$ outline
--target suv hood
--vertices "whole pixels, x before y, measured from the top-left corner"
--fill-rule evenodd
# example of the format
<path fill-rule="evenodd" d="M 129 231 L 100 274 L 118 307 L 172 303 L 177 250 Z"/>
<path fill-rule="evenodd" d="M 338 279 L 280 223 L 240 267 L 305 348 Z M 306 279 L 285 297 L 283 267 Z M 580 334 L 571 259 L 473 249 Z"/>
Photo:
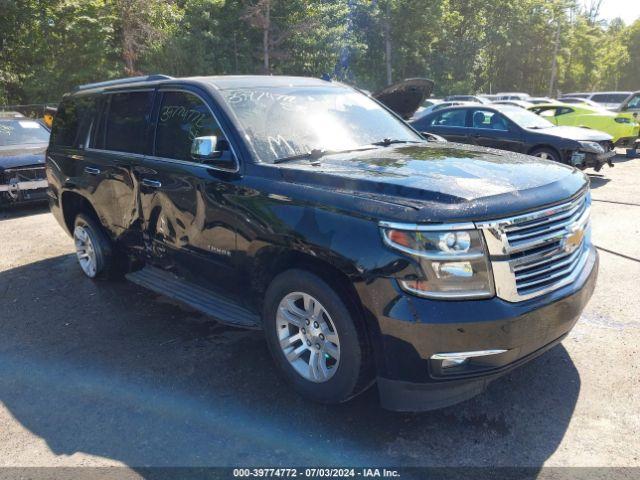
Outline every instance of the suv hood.
<path fill-rule="evenodd" d="M 585 188 L 588 182 L 586 176 L 574 168 L 553 162 L 505 151 L 455 144 L 425 144 L 400 145 L 359 152 L 327 156 L 320 159 L 320 164 L 315 166 L 305 162 L 280 164 L 282 175 L 289 182 L 345 194 L 351 198 L 351 205 L 356 204 L 369 214 L 381 219 L 416 222 L 468 221 L 502 217 L 565 200 Z M 372 200 L 370 206 L 358 200 Z"/>
<path fill-rule="evenodd" d="M 0 170 L 8 168 L 44 164 L 45 160 L 45 151 L 47 147 L 47 144 L 41 144 L 39 145 L 22 145 L 6 146 L 0 147 Z"/>
<path fill-rule="evenodd" d="M 425 100 L 431 95 L 434 86 L 434 82 L 430 80 L 422 78 L 412 78 L 391 85 L 373 94 L 372 97 L 376 99 L 405 119 L 409 119 L 415 113 Z"/>
<path fill-rule="evenodd" d="M 567 126 L 556 126 L 542 129 L 528 129 L 528 131 L 540 134 L 552 135 L 552 136 L 579 141 L 608 141 L 612 140 L 612 136 L 603 132 L 586 128 Z"/>

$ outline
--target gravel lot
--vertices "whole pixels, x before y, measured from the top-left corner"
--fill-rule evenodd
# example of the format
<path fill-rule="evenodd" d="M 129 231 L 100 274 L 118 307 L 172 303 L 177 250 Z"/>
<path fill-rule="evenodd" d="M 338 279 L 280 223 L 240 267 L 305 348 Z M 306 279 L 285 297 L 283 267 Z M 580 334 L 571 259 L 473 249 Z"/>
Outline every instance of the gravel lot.
<path fill-rule="evenodd" d="M 493 383 L 485 393 L 462 404 L 426 414 L 399 414 L 380 410 L 375 388 L 345 405 L 328 407 L 307 403 L 293 393 L 277 375 L 260 333 L 232 329 L 129 283 L 86 280 L 76 264 L 71 241 L 45 209 L 26 209 L 0 214 L 0 466 L 125 466 L 290 465 L 569 466 L 640 466 L 640 161 L 620 157 L 615 167 L 592 176 L 594 242 L 601 250 L 601 271 L 595 294 L 579 323 L 564 343 L 526 366 Z"/>

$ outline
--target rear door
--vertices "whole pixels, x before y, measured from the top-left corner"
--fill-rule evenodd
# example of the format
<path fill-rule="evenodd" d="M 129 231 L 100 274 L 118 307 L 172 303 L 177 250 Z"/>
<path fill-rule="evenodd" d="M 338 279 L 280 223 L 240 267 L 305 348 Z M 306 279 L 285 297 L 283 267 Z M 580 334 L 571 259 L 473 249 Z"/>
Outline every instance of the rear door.
<path fill-rule="evenodd" d="M 88 184 L 93 181 L 92 202 L 102 219 L 119 237 L 126 235 L 126 240 L 133 245 L 141 247 L 137 185 L 132 173 L 135 165 L 144 158 L 154 97 L 153 88 L 144 90 L 126 91 L 102 94 L 99 114 L 91 124 L 88 139 L 89 144 L 84 161 L 83 174 Z"/>
<path fill-rule="evenodd" d="M 519 152 L 523 151 L 522 139 L 520 134 L 512 124 L 512 122 L 499 112 L 489 109 L 477 108 L 469 109 L 469 116 L 467 117 L 470 127 L 470 143 L 481 146 Z"/>
<path fill-rule="evenodd" d="M 154 115 L 155 129 L 152 141 L 152 154 L 135 167 L 135 177 L 140 186 L 140 204 L 142 213 L 144 238 L 149 262 L 164 269 L 172 271 L 180 277 L 205 286 L 232 291 L 236 288 L 238 277 L 235 267 L 236 223 L 241 221 L 234 207 L 233 199 L 239 187 L 238 161 L 203 92 L 192 90 L 168 89 L 158 91 L 158 100 Z M 213 166 L 193 158 L 191 152 L 193 139 L 206 136 L 217 136 L 219 149 L 224 157 Z"/>
<path fill-rule="evenodd" d="M 145 144 L 146 124 L 150 113 L 153 91 L 136 93 L 132 98 L 129 93 L 106 94 L 84 94 L 68 97 L 61 103 L 55 118 L 52 134 L 52 146 L 48 152 L 48 158 L 60 173 L 60 194 L 69 191 L 77 193 L 89 200 L 103 225 L 115 239 L 128 232 L 135 218 L 137 197 L 131 174 L 131 161 L 141 154 Z"/>

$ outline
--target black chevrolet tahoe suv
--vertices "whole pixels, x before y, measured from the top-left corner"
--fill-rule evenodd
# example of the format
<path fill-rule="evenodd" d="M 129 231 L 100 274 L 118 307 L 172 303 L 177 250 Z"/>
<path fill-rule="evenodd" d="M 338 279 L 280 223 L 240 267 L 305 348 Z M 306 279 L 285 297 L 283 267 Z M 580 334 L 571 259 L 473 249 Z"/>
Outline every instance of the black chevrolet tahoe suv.
<path fill-rule="evenodd" d="M 523 155 L 424 138 L 379 102 L 345 85 L 311 78 L 260 76 L 174 78 L 156 75 L 81 86 L 63 99 L 56 116 L 46 160 L 51 212 L 73 238 L 81 270 L 90 278 L 122 273 L 131 281 L 190 306 L 227 324 L 263 330 L 276 365 L 296 390 L 312 400 L 329 403 L 346 401 L 376 382 L 382 405 L 390 409 L 416 411 L 443 407 L 477 395 L 492 380 L 557 345 L 572 328 L 592 294 L 596 282 L 598 258 L 590 239 L 590 193 L 586 175 L 571 167 Z"/>

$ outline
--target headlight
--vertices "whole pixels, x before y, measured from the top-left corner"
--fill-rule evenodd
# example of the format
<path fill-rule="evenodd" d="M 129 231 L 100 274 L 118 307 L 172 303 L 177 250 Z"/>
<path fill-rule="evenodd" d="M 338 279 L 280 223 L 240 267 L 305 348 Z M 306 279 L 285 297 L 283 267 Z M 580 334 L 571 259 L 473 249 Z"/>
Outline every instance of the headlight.
<path fill-rule="evenodd" d="M 581 141 L 578 143 L 582 146 L 581 147 L 582 150 L 594 153 L 604 153 L 605 151 L 603 147 L 599 144 L 597 142 L 587 141 Z"/>
<path fill-rule="evenodd" d="M 631 124 L 632 122 L 629 118 L 623 117 L 616 117 L 615 120 L 617 123 L 624 124 Z"/>
<path fill-rule="evenodd" d="M 483 241 L 480 231 L 475 229 L 450 229 L 428 226 L 417 226 L 381 223 L 382 236 L 386 245 L 411 256 L 419 263 L 423 276 L 419 278 L 399 278 L 399 285 L 406 291 L 425 297 L 443 299 L 484 298 L 494 296 L 494 290 L 490 268 Z"/>

